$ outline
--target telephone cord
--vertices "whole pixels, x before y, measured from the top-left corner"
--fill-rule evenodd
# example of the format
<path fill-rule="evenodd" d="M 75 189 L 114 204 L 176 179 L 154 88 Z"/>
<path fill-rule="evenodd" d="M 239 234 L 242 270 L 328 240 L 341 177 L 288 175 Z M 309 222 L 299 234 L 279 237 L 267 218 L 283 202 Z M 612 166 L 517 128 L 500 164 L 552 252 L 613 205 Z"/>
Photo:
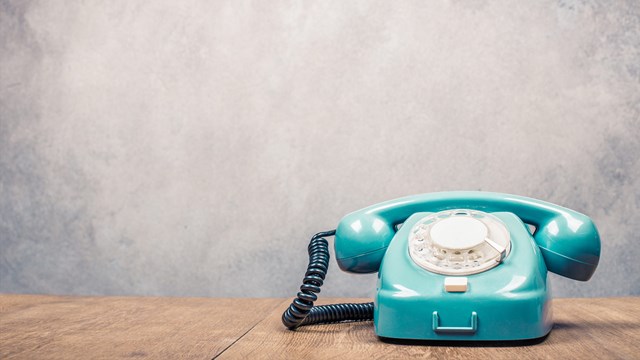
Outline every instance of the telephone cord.
<path fill-rule="evenodd" d="M 317 233 L 312 237 L 308 247 L 309 261 L 300 291 L 282 316 L 282 322 L 288 329 L 293 330 L 300 326 L 323 323 L 332 323 L 346 321 L 364 321 L 373 319 L 374 302 L 364 303 L 349 303 L 314 306 L 314 301 L 318 300 L 316 294 L 320 292 L 327 272 L 330 258 L 328 247 L 328 242 L 324 237 L 336 235 L 334 230 Z"/>

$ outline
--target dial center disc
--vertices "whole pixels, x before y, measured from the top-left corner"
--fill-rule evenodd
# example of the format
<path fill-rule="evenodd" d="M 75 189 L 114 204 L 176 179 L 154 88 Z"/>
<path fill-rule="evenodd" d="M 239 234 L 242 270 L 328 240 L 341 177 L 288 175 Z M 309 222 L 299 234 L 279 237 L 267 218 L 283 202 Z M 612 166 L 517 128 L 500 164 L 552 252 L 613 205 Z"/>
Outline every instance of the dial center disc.
<path fill-rule="evenodd" d="M 488 232 L 487 227 L 480 221 L 468 216 L 454 216 L 437 221 L 430 230 L 430 234 L 434 244 L 440 248 L 458 250 L 468 249 L 479 245 L 486 239 Z"/>

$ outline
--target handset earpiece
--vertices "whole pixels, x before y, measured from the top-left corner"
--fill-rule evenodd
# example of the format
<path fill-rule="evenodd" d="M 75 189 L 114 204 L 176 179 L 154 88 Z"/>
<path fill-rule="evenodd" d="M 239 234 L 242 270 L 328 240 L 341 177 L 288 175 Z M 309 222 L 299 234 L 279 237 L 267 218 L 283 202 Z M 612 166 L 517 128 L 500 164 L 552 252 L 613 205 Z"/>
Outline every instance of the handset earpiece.
<path fill-rule="evenodd" d="M 558 215 L 551 218 L 543 223 L 535 224 L 537 228 L 533 236 L 543 256 L 548 270 L 552 272 L 575 280 L 586 281 L 590 279 L 595 271 L 599 262 L 600 252 L 600 239 L 598 231 L 594 223 L 585 215 L 574 212 L 561 211 Z"/>
<path fill-rule="evenodd" d="M 394 224 L 377 215 L 360 211 L 346 215 L 340 222 L 336 230 L 334 245 L 337 263 L 342 270 L 358 273 L 368 273 L 377 272 L 385 252 L 395 233 Z"/>

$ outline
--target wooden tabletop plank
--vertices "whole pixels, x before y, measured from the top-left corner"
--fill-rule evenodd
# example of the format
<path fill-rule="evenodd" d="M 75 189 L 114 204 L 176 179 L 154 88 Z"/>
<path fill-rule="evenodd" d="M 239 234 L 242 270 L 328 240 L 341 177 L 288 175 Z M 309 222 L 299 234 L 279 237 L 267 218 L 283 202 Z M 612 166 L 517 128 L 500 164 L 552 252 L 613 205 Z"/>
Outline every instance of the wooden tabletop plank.
<path fill-rule="evenodd" d="M 282 303 L 282 299 L 216 299 L 192 298 L 81 297 L 20 295 L 0 295 L 0 359 L 46 359 L 105 358 L 212 359 L 224 350 Z"/>
<path fill-rule="evenodd" d="M 181 358 L 210 359 L 218 355 L 222 358 L 316 358 L 337 357 L 360 358 L 404 358 L 409 357 L 462 358 L 489 357 L 493 359 L 512 358 L 524 359 L 543 358 L 640 358 L 640 298 L 576 299 L 554 299 L 555 326 L 550 336 L 539 343 L 432 343 L 418 342 L 384 343 L 375 336 L 371 322 L 307 326 L 294 332 L 286 330 L 280 322 L 280 317 L 290 300 L 273 299 L 134 298 L 130 297 L 76 297 L 13 295 L 0 295 L 0 359 L 31 358 L 65 359 L 72 358 Z M 366 302 L 366 299 L 328 299 L 318 303 L 343 302 Z"/>
<path fill-rule="evenodd" d="M 557 299 L 553 301 L 555 325 L 550 335 L 541 342 L 469 343 L 449 343 L 407 342 L 393 343 L 383 342 L 375 335 L 372 322 L 349 323 L 307 326 L 294 331 L 285 330 L 279 318 L 289 302 L 283 304 L 220 355 L 219 359 L 244 358 L 365 358 L 369 359 L 384 358 L 401 358 L 468 359 L 473 358 L 496 359 L 572 359 L 603 358 L 640 359 L 640 298 Z M 317 303 L 322 304 L 334 302 L 366 302 L 368 299 L 328 299 Z"/>

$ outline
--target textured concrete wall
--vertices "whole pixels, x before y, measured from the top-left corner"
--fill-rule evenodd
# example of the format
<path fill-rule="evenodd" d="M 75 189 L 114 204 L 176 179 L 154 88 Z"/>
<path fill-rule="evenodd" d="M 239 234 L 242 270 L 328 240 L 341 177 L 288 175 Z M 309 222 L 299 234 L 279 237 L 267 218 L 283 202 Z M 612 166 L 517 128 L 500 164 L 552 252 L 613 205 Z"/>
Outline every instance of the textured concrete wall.
<path fill-rule="evenodd" d="M 307 239 L 314 232 L 333 228 L 343 214 L 383 200 L 416 193 L 460 189 L 508 192 L 548 200 L 593 216 L 601 231 L 603 246 L 601 264 L 591 282 L 581 283 L 552 276 L 556 296 L 640 295 L 640 119 L 640 10 L 636 1 L 461 2 L 457 1 L 403 2 L 70 1 L 0 1 L 0 292 L 217 296 L 293 296 L 305 268 Z M 333 263 L 322 295 L 369 296 L 375 289 L 375 275 L 359 276 L 341 273 Z"/>

